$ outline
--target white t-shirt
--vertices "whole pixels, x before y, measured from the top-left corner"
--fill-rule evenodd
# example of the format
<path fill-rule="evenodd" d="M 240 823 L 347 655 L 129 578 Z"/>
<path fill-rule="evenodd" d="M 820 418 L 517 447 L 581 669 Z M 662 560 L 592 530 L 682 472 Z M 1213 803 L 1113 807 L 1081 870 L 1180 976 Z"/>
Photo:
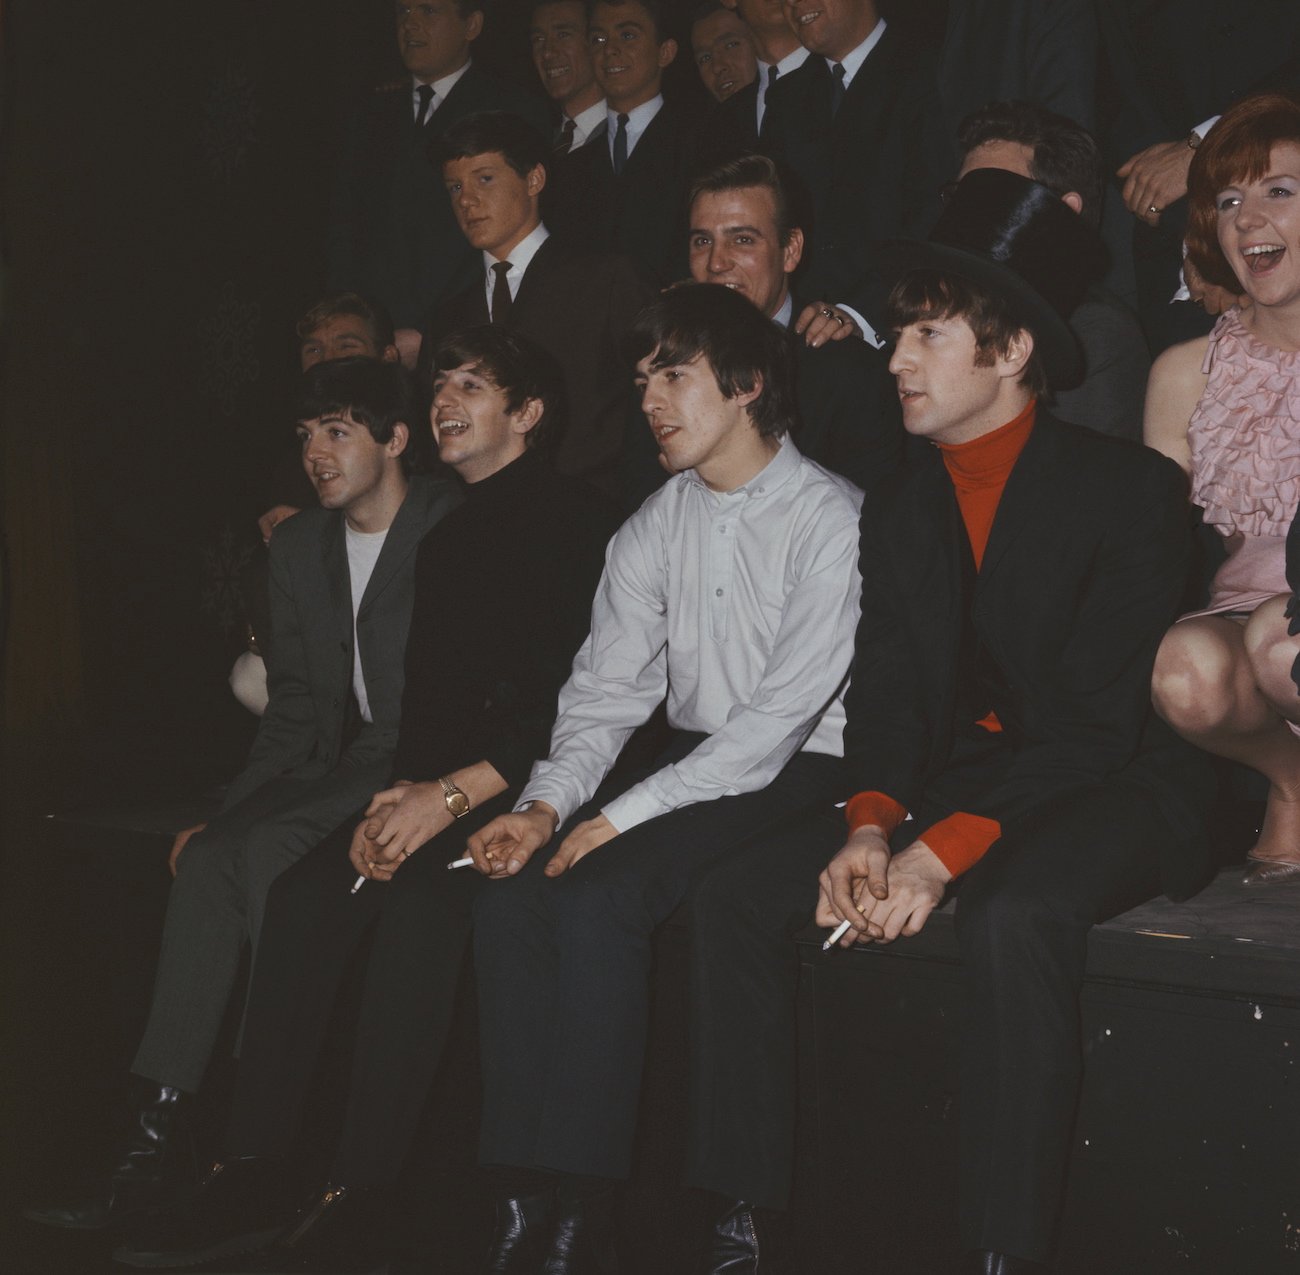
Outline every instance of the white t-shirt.
<path fill-rule="evenodd" d="M 375 533 L 359 533 L 349 525 L 345 525 L 354 630 L 354 654 L 353 687 L 362 719 L 368 723 L 373 720 L 369 706 L 356 630 L 356 616 L 370 578 L 388 533 L 388 529 Z"/>

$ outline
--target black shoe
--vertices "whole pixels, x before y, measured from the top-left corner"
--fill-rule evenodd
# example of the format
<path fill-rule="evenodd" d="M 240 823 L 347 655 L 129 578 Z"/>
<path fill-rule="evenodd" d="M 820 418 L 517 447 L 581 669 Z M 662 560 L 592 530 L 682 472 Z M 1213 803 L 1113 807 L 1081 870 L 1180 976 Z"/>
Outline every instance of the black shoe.
<path fill-rule="evenodd" d="M 132 1125 L 116 1156 L 114 1165 L 106 1174 L 65 1198 L 24 1209 L 25 1218 L 44 1225 L 83 1230 L 100 1230 L 150 1209 L 169 1204 L 185 1189 L 192 1188 L 197 1179 L 193 1147 L 184 1116 L 188 1096 L 178 1089 L 134 1078 L 127 1094 Z"/>
<path fill-rule="evenodd" d="M 989 1250 L 980 1250 L 967 1254 L 962 1270 L 964 1275 L 1046 1275 L 1047 1267 L 1043 1264 L 1018 1257 Z"/>
<path fill-rule="evenodd" d="M 281 1162 L 267 1157 L 243 1157 L 216 1163 L 191 1199 L 143 1219 L 133 1237 L 112 1253 L 113 1260 L 133 1267 L 163 1269 L 180 1268 L 256 1253 L 279 1237 L 293 1221 L 295 1211 Z"/>
<path fill-rule="evenodd" d="M 614 1241 L 614 1191 L 612 1187 L 576 1198 L 566 1198 L 563 1186 L 557 1195 L 554 1219 L 540 1269 L 543 1275 L 617 1275 L 618 1265 Z"/>
<path fill-rule="evenodd" d="M 713 1226 L 707 1258 L 703 1268 L 710 1275 L 766 1275 L 775 1268 L 772 1247 L 773 1216 L 771 1210 L 760 1209 L 742 1201 L 731 1203 L 717 1218 Z"/>
<path fill-rule="evenodd" d="M 496 1215 L 492 1240 L 483 1269 L 484 1275 L 533 1275 L 542 1254 L 557 1202 L 554 1189 L 534 1195 L 499 1199 L 496 1204 Z"/>

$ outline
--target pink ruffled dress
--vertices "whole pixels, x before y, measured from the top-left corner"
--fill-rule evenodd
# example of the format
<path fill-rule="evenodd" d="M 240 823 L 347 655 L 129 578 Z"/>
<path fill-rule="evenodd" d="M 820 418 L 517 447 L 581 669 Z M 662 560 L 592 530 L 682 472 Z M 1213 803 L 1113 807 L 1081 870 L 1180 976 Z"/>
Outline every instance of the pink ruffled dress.
<path fill-rule="evenodd" d="M 1239 311 L 1233 308 L 1220 318 L 1211 335 L 1203 369 L 1209 380 L 1188 425 L 1193 501 L 1204 510 L 1204 521 L 1228 539 L 1229 557 L 1212 579 L 1210 605 L 1195 615 L 1250 611 L 1270 597 L 1291 592 L 1285 577 L 1285 543 L 1289 527 L 1300 503 L 1300 352 L 1280 351 L 1262 343 L 1244 327 Z"/>

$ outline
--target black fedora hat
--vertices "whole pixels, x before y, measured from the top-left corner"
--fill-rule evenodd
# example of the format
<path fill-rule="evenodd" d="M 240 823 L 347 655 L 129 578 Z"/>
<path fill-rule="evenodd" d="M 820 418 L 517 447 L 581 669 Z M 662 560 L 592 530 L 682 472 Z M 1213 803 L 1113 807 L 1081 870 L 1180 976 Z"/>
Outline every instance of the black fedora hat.
<path fill-rule="evenodd" d="M 890 284 L 912 270 L 927 269 L 959 275 L 1002 296 L 1033 335 L 1048 378 L 1053 385 L 1076 384 L 1084 371 L 1079 346 L 1067 320 L 1090 284 L 1105 268 L 1105 250 L 1097 233 L 1047 186 L 1002 169 L 976 169 L 966 174 L 955 187 L 927 241 L 897 240 L 884 245 Z"/>

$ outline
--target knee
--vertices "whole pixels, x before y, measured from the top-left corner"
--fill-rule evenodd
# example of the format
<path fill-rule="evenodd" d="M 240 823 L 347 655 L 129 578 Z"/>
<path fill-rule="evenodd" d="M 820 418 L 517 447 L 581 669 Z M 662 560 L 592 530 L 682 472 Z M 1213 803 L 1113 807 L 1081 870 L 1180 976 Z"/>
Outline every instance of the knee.
<path fill-rule="evenodd" d="M 186 889 L 202 889 L 207 883 L 237 879 L 245 848 L 245 838 L 226 835 L 219 828 L 209 827 L 188 840 L 176 863 L 176 885 Z"/>
<path fill-rule="evenodd" d="M 1251 617 L 1243 633 L 1244 648 L 1256 684 L 1264 695 L 1283 715 L 1295 720 L 1300 719 L 1300 690 L 1290 674 L 1300 652 L 1300 636 L 1290 636 L 1287 631 L 1288 623 L 1285 615 L 1286 597 L 1275 597 L 1261 605 Z"/>
<path fill-rule="evenodd" d="M 1158 651 L 1153 672 L 1152 697 L 1156 710 L 1174 729 L 1186 734 L 1199 734 L 1214 730 L 1230 716 L 1237 697 L 1237 684 L 1244 671 L 1240 654 L 1218 635 L 1190 621 L 1176 626 L 1167 633 Z"/>

